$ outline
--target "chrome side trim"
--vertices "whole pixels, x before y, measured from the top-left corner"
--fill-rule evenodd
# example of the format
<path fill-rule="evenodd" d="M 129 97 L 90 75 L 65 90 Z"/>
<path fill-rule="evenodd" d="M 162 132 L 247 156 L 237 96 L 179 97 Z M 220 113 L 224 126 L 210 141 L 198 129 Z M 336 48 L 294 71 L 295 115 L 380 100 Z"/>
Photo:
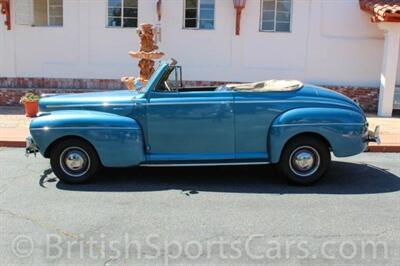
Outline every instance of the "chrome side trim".
<path fill-rule="evenodd" d="M 41 128 L 32 128 L 29 130 L 33 131 L 37 131 L 42 130 L 46 131 L 53 130 L 57 130 L 74 129 L 91 129 L 95 130 L 104 129 L 110 129 L 127 130 L 138 130 L 138 128 L 119 127 L 53 127 L 55 128 L 49 127 L 43 127 Z"/>
<path fill-rule="evenodd" d="M 105 103 L 101 104 L 95 103 L 97 104 L 77 104 L 59 105 L 46 105 L 46 108 L 56 108 L 73 107 L 107 107 L 124 106 L 132 106 L 134 105 L 133 101 L 132 103 L 126 104 L 111 104 Z"/>
<path fill-rule="evenodd" d="M 205 101 L 183 102 L 159 102 L 141 103 L 141 104 L 150 106 L 165 105 L 178 105 L 201 104 L 231 104 L 236 103 L 240 104 L 259 103 L 315 103 L 335 105 L 343 106 L 347 107 L 351 107 L 351 105 L 341 103 L 331 102 L 320 101 L 302 100 L 240 100 L 236 101 L 232 100 L 233 101 L 227 100 L 229 101 Z M 63 105 L 46 105 L 46 108 L 53 108 L 76 107 L 105 107 L 128 106 L 134 106 L 135 102 L 127 104 L 110 104 L 106 103 L 102 104 L 79 104 L 73 105 L 75 104 Z"/>
<path fill-rule="evenodd" d="M 337 105 L 347 107 L 351 107 L 351 105 L 341 103 L 331 102 L 320 101 L 302 100 L 240 100 L 236 101 L 205 101 L 183 102 L 161 102 L 143 103 L 143 105 L 153 106 L 162 105 L 179 105 L 200 104 L 234 104 L 232 103 L 239 104 L 262 103 L 317 103 L 322 104 Z"/>
<path fill-rule="evenodd" d="M 198 163 L 184 164 L 186 163 L 179 164 L 175 163 L 171 164 L 153 164 L 149 163 L 145 164 L 141 164 L 138 166 L 145 167 L 185 167 L 204 166 L 227 166 L 232 165 L 230 166 L 239 165 L 266 165 L 271 163 L 269 162 L 241 162 L 237 163 L 234 162 L 230 163 Z"/>
<path fill-rule="evenodd" d="M 351 105 L 347 104 L 340 103 L 334 102 L 319 101 L 305 100 L 252 100 L 242 100 L 244 101 L 239 100 L 234 102 L 240 104 L 245 103 L 243 104 L 252 103 L 316 103 L 323 104 L 338 105 L 347 107 L 351 107 Z"/>
<path fill-rule="evenodd" d="M 342 125 L 364 126 L 366 124 L 362 123 L 296 123 L 298 124 L 292 123 L 294 124 L 284 124 L 272 125 L 272 127 L 281 127 L 298 126 L 320 126 L 331 125 L 335 126 Z"/>
<path fill-rule="evenodd" d="M 169 105 L 175 105 L 204 104 L 230 104 L 234 102 L 232 101 L 198 101 L 196 102 L 162 102 L 144 103 L 138 102 L 136 103 L 134 102 L 130 104 L 80 104 L 72 105 L 74 104 L 68 105 L 47 105 L 46 108 L 55 108 L 74 107 L 109 107 L 130 106 L 134 106 L 135 104 L 139 104 L 148 106 Z"/>
<path fill-rule="evenodd" d="M 145 105 L 150 106 L 167 105 L 193 105 L 210 104 L 232 104 L 235 102 L 231 101 L 198 101 L 194 102 L 160 102 L 146 103 L 142 105 Z"/>

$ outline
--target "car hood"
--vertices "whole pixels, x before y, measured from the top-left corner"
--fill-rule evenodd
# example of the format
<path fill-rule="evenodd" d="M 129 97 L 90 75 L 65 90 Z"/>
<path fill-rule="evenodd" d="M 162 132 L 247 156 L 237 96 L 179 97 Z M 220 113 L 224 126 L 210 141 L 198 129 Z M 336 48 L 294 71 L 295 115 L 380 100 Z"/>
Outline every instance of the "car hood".
<path fill-rule="evenodd" d="M 120 91 L 94 92 L 92 93 L 66 94 L 47 97 L 42 98 L 39 102 L 39 109 L 41 113 L 46 113 L 63 110 L 89 110 L 113 113 L 121 115 L 129 115 L 132 111 L 135 99 L 143 95 L 127 90 L 122 90 Z"/>

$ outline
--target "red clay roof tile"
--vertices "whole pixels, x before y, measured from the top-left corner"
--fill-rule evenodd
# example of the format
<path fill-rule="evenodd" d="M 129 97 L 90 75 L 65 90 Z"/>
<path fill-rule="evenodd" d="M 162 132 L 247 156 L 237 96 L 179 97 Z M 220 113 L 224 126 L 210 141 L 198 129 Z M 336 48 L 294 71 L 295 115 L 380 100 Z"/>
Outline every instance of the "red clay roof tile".
<path fill-rule="evenodd" d="M 360 6 L 361 9 L 373 15 L 371 18 L 371 22 L 400 22 L 400 0 L 359 0 Z"/>

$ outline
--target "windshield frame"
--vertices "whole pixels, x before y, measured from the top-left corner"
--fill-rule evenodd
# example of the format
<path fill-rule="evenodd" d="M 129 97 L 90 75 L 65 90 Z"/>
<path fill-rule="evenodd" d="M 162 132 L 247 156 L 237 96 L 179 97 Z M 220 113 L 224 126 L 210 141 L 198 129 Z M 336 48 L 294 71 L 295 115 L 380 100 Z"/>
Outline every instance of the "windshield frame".
<path fill-rule="evenodd" d="M 148 95 L 150 93 L 155 90 L 156 87 L 160 81 L 164 76 L 166 72 L 167 71 L 168 71 L 173 64 L 171 62 L 161 61 L 158 67 L 154 72 L 148 81 L 148 83 L 142 89 L 144 94 Z"/>

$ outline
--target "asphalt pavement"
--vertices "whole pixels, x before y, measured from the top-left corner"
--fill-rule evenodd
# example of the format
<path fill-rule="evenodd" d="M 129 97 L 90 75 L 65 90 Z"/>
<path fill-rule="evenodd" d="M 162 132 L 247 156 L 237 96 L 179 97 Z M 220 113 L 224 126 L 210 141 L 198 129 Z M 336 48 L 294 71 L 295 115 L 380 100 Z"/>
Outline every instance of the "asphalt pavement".
<path fill-rule="evenodd" d="M 68 264 L 72 265 L 191 264 L 272 264 L 285 265 L 289 264 L 318 265 L 326 264 L 400 265 L 400 153 L 366 153 L 350 158 L 336 158 L 324 179 L 312 186 L 303 187 L 290 184 L 281 178 L 273 166 L 182 168 L 149 168 L 105 169 L 92 183 L 81 185 L 70 185 L 59 182 L 50 169 L 48 160 L 40 156 L 25 158 L 23 149 L 0 147 L 0 265 L 19 264 L 41 265 Z"/>

